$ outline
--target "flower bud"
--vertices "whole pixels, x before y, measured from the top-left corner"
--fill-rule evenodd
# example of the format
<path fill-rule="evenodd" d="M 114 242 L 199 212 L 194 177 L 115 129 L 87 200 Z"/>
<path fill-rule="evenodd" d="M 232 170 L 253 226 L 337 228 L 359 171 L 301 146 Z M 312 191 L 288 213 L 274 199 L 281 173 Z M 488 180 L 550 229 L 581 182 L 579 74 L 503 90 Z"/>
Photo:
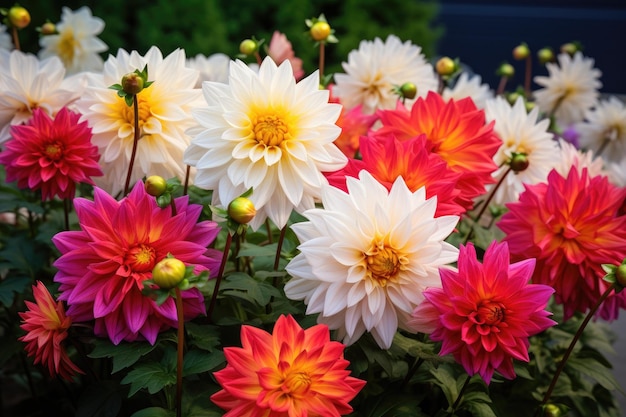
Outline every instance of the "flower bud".
<path fill-rule="evenodd" d="M 529 165 L 529 161 L 527 155 L 524 153 L 513 153 L 510 163 L 511 169 L 516 173 L 523 171 L 527 169 Z"/>
<path fill-rule="evenodd" d="M 253 54 L 257 51 L 258 47 L 258 43 L 255 41 L 251 39 L 246 39 L 241 42 L 239 47 L 240 53 L 247 56 Z"/>
<path fill-rule="evenodd" d="M 144 86 L 144 81 L 142 77 L 138 74 L 133 72 L 134 73 L 129 73 L 125 74 L 122 78 L 122 82 L 121 83 L 123 91 L 127 94 L 132 95 L 137 95 L 143 90 Z"/>
<path fill-rule="evenodd" d="M 10 24 L 14 27 L 18 29 L 22 29 L 28 26 L 31 20 L 31 17 L 29 13 L 25 8 L 21 6 L 15 5 L 9 9 L 8 14 L 8 20 Z"/>
<path fill-rule="evenodd" d="M 48 22 L 47 22 L 42 25 L 40 29 L 40 33 L 43 35 L 52 35 L 57 33 L 56 27 L 54 23 Z"/>
<path fill-rule="evenodd" d="M 622 287 L 626 287 L 626 264 L 621 264 L 616 268 L 615 273 L 616 282 Z"/>
<path fill-rule="evenodd" d="M 167 188 L 167 184 L 166 180 L 162 177 L 157 175 L 153 175 L 146 178 L 145 185 L 145 189 L 148 194 L 155 197 L 159 197 L 165 192 Z"/>
<path fill-rule="evenodd" d="M 580 50 L 577 44 L 573 42 L 569 42 L 562 45 L 561 44 L 560 50 L 562 53 L 566 53 L 572 56 L 578 51 Z"/>
<path fill-rule="evenodd" d="M 163 289 L 168 290 L 177 287 L 184 279 L 186 271 L 186 265 L 181 261 L 175 258 L 168 258 L 163 259 L 154 266 L 152 273 L 152 279 L 156 285 Z"/>
<path fill-rule="evenodd" d="M 519 93 L 520 92 L 515 91 L 506 95 L 506 98 L 509 103 L 509 104 L 514 105 L 518 98 L 523 96 Z"/>
<path fill-rule="evenodd" d="M 523 60 L 527 58 L 530 54 L 530 50 L 526 44 L 522 43 L 514 48 L 512 52 L 513 58 L 516 60 Z"/>
<path fill-rule="evenodd" d="M 563 414 L 560 408 L 554 404 L 545 404 L 543 412 L 544 410 L 543 416 L 546 417 L 559 417 Z"/>
<path fill-rule="evenodd" d="M 439 59 L 436 64 L 436 69 L 437 73 L 441 76 L 448 76 L 453 74 L 457 70 L 456 65 L 454 61 L 450 58 L 446 56 Z"/>
<path fill-rule="evenodd" d="M 501 64 L 496 73 L 500 76 L 510 78 L 514 76 L 515 72 L 515 71 L 514 67 L 510 64 L 505 62 L 506 63 Z"/>
<path fill-rule="evenodd" d="M 410 100 L 411 99 L 415 98 L 415 97 L 417 93 L 417 88 L 415 84 L 411 82 L 406 82 L 400 87 L 400 91 L 403 97 Z"/>
<path fill-rule="evenodd" d="M 256 214 L 256 210 L 254 205 L 251 200 L 245 197 L 237 197 L 229 204 L 228 209 L 228 214 L 231 219 L 240 224 L 247 224 L 253 219 Z"/>
<path fill-rule="evenodd" d="M 533 110 L 536 106 L 535 102 L 529 101 L 525 101 L 525 107 L 527 112 L 529 112 Z"/>
<path fill-rule="evenodd" d="M 310 27 L 310 31 L 311 37 L 316 41 L 322 41 L 326 40 L 331 33 L 331 27 L 327 22 L 323 21 L 318 21 Z"/>
<path fill-rule="evenodd" d="M 547 47 L 540 49 L 537 53 L 537 55 L 538 59 L 541 64 L 545 64 L 549 62 L 553 62 L 555 58 L 554 53 L 551 48 Z"/>

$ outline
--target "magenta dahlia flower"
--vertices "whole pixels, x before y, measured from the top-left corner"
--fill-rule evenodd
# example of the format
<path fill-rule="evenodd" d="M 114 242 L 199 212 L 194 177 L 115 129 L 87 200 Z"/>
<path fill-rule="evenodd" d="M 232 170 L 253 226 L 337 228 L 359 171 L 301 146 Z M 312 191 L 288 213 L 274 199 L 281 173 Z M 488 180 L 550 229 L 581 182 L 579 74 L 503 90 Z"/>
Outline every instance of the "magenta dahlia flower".
<path fill-rule="evenodd" d="M 217 223 L 210 221 L 197 222 L 202 209 L 200 205 L 189 205 L 187 196 L 175 199 L 176 213 L 172 213 L 171 207 L 159 208 L 154 198 L 146 193 L 143 183 L 138 182 L 128 196 L 118 201 L 99 188 L 95 188 L 93 201 L 81 198 L 75 200 L 75 207 L 82 230 L 61 232 L 52 239 L 62 256 L 53 264 L 59 269 L 54 280 L 60 284 L 60 300 L 66 301 L 68 308 L 67 314 L 76 322 L 86 322 L 95 320 L 95 335 L 108 336 L 113 343 L 145 339 L 154 344 L 159 332 L 178 325 L 174 300 L 170 298 L 160 306 L 151 298 L 142 294 L 143 282 L 151 278 L 153 266 L 169 253 L 186 264 L 195 266 L 196 271 L 209 270 L 212 276 L 218 271 L 221 255 L 219 251 L 206 248 L 220 232 Z M 190 319 L 206 312 L 203 296 L 197 288 L 182 291 L 185 319 Z"/>
<path fill-rule="evenodd" d="M 505 378 L 513 379 L 515 375 L 512 358 L 529 362 L 528 350 L 529 344 L 528 338 L 556 324 L 549 317 L 550 313 L 544 310 L 555 289 L 545 285 L 528 283 L 534 270 L 535 260 L 530 259 L 510 264 L 508 244 L 494 241 L 485 252 L 483 265 L 479 262 L 473 244 L 461 245 L 458 263 L 458 271 L 440 268 L 442 288 L 432 287 L 423 292 L 426 300 L 414 310 L 412 324 L 416 330 L 429 333 L 431 340 L 442 341 L 441 355 L 452 354 L 457 362 L 461 364 L 469 375 L 479 374 L 488 385 L 495 371 L 500 372 Z"/>

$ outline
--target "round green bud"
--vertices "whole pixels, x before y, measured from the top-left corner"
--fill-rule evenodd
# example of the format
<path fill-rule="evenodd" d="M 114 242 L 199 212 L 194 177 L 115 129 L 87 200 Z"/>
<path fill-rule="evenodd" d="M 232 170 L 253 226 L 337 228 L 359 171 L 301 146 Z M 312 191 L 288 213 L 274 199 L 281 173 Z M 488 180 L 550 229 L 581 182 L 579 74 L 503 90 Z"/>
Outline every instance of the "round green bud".
<path fill-rule="evenodd" d="M 310 33 L 312 37 L 315 41 L 321 41 L 326 40 L 331 33 L 331 27 L 327 22 L 323 21 L 318 21 L 310 27 Z"/>
<path fill-rule="evenodd" d="M 442 76 L 448 76 L 453 74 L 456 70 L 456 63 L 450 58 L 446 56 L 439 59 L 437 62 L 435 67 L 438 74 Z"/>
<path fill-rule="evenodd" d="M 527 169 L 529 165 L 529 161 L 527 155 L 523 153 L 514 153 L 511 159 L 510 164 L 512 170 L 516 173 L 523 171 Z"/>
<path fill-rule="evenodd" d="M 186 271 L 186 265 L 181 261 L 175 258 L 165 258 L 154 266 L 152 273 L 152 279 L 156 285 L 163 289 L 168 290 L 176 287 L 183 281 Z"/>
<path fill-rule="evenodd" d="M 579 50 L 578 46 L 574 43 L 573 42 L 569 42 L 562 45 L 561 44 L 560 50 L 562 53 L 566 53 L 572 56 Z"/>
<path fill-rule="evenodd" d="M 148 194 L 155 197 L 159 197 L 165 192 L 167 188 L 167 184 L 166 180 L 162 177 L 157 175 L 153 175 L 146 178 L 145 184 L 145 189 Z"/>
<path fill-rule="evenodd" d="M 144 86 L 144 82 L 143 78 L 139 75 L 133 72 L 134 73 L 128 73 L 123 76 L 121 84 L 124 92 L 130 95 L 137 95 L 143 90 Z"/>
<path fill-rule="evenodd" d="M 228 214 L 231 219 L 240 224 L 247 224 L 254 218 L 256 214 L 256 210 L 254 205 L 251 200 L 245 197 L 237 197 L 229 204 L 228 209 Z"/>
<path fill-rule="evenodd" d="M 615 273 L 616 281 L 620 286 L 625 287 L 626 287 L 626 264 L 621 264 L 616 268 Z"/>
<path fill-rule="evenodd" d="M 546 404 L 544 407 L 544 412 L 543 416 L 546 417 L 559 417 L 563 414 L 562 413 L 561 409 L 557 406 L 553 404 Z"/>
<path fill-rule="evenodd" d="M 536 106 L 535 102 L 529 101 L 527 101 L 523 104 L 525 104 L 526 111 L 529 112 L 533 110 Z"/>
<path fill-rule="evenodd" d="M 530 50 L 526 44 L 520 44 L 513 49 L 512 54 L 514 59 L 517 60 L 523 60 L 527 58 L 530 54 Z"/>
<path fill-rule="evenodd" d="M 521 94 L 515 91 L 506 95 L 506 98 L 508 102 L 512 105 L 514 105 L 518 98 L 521 97 Z"/>
<path fill-rule="evenodd" d="M 52 35 L 57 33 L 56 27 L 54 23 L 48 22 L 47 22 L 42 25 L 40 29 L 40 33 L 43 35 Z"/>
<path fill-rule="evenodd" d="M 545 64 L 549 62 L 553 62 L 555 59 L 554 53 L 551 48 L 547 47 L 540 49 L 537 53 L 537 55 L 538 59 L 541 64 Z"/>
<path fill-rule="evenodd" d="M 515 69 L 514 68 L 511 64 L 507 63 L 503 63 L 498 69 L 498 73 L 500 76 L 509 78 L 513 77 L 515 73 Z"/>
<path fill-rule="evenodd" d="M 417 87 L 414 83 L 410 82 L 406 82 L 400 87 L 400 91 L 403 97 L 410 100 L 410 99 L 414 99 L 417 93 Z"/>
<path fill-rule="evenodd" d="M 254 54 L 257 51 L 258 47 L 258 43 L 255 41 L 251 39 L 246 39 L 241 42 L 239 47 L 240 53 L 246 55 L 246 56 Z"/>
<path fill-rule="evenodd" d="M 14 27 L 18 29 L 22 29 L 28 26 L 31 20 L 31 17 L 29 13 L 24 7 L 20 6 L 14 6 L 9 9 L 8 14 L 8 20 L 10 24 Z"/>

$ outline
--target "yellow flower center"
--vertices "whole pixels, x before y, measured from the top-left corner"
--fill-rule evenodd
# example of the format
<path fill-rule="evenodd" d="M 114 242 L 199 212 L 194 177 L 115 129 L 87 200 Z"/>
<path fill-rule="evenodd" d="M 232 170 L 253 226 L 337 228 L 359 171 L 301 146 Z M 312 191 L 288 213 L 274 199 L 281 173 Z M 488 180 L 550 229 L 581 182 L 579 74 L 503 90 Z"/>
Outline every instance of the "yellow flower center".
<path fill-rule="evenodd" d="M 141 93 L 136 96 L 138 103 L 138 115 L 139 127 L 140 131 L 141 131 L 145 122 L 151 117 L 150 104 L 149 100 L 145 96 L 145 95 Z M 127 106 L 123 99 L 119 99 L 119 105 L 122 106 L 122 118 L 132 126 L 136 125 L 135 124 L 135 118 L 134 105 L 130 106 Z"/>
<path fill-rule="evenodd" d="M 267 146 L 279 146 L 283 140 L 287 140 L 291 137 L 288 126 L 280 116 L 274 115 L 261 115 L 253 118 L 252 123 L 252 129 L 255 139 L 259 144 L 263 144 Z"/>
<path fill-rule="evenodd" d="M 366 273 L 368 277 L 374 279 L 380 286 L 385 287 L 389 281 L 394 280 L 401 269 L 405 259 L 393 248 L 381 242 L 374 242 L 369 250 L 365 254 L 365 259 L 367 271 Z"/>
<path fill-rule="evenodd" d="M 312 382 L 310 375 L 306 372 L 302 371 L 292 371 L 287 374 L 281 386 L 282 391 L 286 394 L 294 395 L 299 396 L 306 394 L 310 387 Z"/>
<path fill-rule="evenodd" d="M 155 249 L 145 244 L 140 244 L 131 248 L 126 255 L 125 263 L 130 267 L 133 272 L 147 272 L 152 271 L 155 263 L 156 255 Z"/>
<path fill-rule="evenodd" d="M 492 301 L 485 301 L 479 306 L 475 315 L 475 319 L 478 324 L 491 325 L 497 325 L 502 322 L 505 318 L 505 307 L 501 303 Z"/>
<path fill-rule="evenodd" d="M 73 31 L 69 30 L 65 30 L 64 32 L 60 34 L 57 52 L 62 61 L 67 64 L 73 62 L 74 57 L 76 48 L 80 45 L 74 36 Z"/>
<path fill-rule="evenodd" d="M 62 155 L 62 147 L 59 143 L 55 142 L 53 143 L 47 144 L 44 149 L 44 152 L 49 159 L 55 161 L 61 159 Z"/>

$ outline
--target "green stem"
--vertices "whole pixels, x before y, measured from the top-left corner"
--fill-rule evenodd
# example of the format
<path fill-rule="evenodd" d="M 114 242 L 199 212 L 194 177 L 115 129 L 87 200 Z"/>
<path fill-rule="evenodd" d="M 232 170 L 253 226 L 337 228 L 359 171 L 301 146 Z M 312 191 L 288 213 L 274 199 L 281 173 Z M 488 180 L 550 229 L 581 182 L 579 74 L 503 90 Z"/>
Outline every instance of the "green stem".
<path fill-rule="evenodd" d="M 134 135 L 133 144 L 129 166 L 124 189 L 124 195 L 128 195 L 134 162 L 136 155 L 138 143 L 140 136 L 139 120 L 139 116 L 138 99 L 136 94 L 133 97 L 134 123 Z"/>
<path fill-rule="evenodd" d="M 183 195 L 186 195 L 188 191 L 189 182 L 190 178 L 190 170 L 191 166 L 187 164 L 185 178 L 183 189 Z"/>
<path fill-rule="evenodd" d="M 503 75 L 500 79 L 498 87 L 496 94 L 498 96 L 502 95 L 504 92 L 506 85 L 508 81 L 508 77 L 504 76 Z"/>
<path fill-rule="evenodd" d="M 220 284 L 222 279 L 223 274 L 229 253 L 232 240 L 232 233 L 228 232 L 223 254 L 218 274 L 216 278 L 215 286 L 209 306 L 207 312 L 207 317 L 210 324 L 212 322 L 212 318 L 211 318 L 216 302 Z"/>
<path fill-rule="evenodd" d="M 267 218 L 265 222 L 268 243 L 271 244 L 273 241 L 272 237 L 271 224 L 270 226 L 269 218 Z"/>
<path fill-rule="evenodd" d="M 612 284 L 601 296 L 593 307 L 589 312 L 583 321 L 575 334 L 573 339 L 560 362 L 543 399 L 536 411 L 535 416 L 538 416 L 541 409 L 549 400 L 552 394 L 560 375 L 562 372 L 569 357 L 587 325 L 604 301 L 611 293 L 615 288 L 615 284 Z"/>
<path fill-rule="evenodd" d="M 402 386 L 402 390 L 407 385 L 412 377 L 413 377 L 424 361 L 424 359 L 420 357 L 417 357 L 413 365 L 409 370 L 403 381 Z"/>
<path fill-rule="evenodd" d="M 17 28 L 13 26 L 12 29 L 12 39 L 16 50 L 21 50 L 20 45 Z"/>
<path fill-rule="evenodd" d="M 178 324 L 177 335 L 177 372 L 176 395 L 176 417 L 182 417 L 182 388 L 184 349 L 184 315 L 182 297 L 180 288 L 176 287 L 175 290 L 175 294 Z"/>
<path fill-rule="evenodd" d="M 64 219 L 65 229 L 67 232 L 70 228 L 69 219 L 69 213 L 71 205 L 71 201 L 69 198 L 65 198 L 63 202 L 64 210 Z"/>
<path fill-rule="evenodd" d="M 280 260 L 280 256 L 282 249 L 283 242 L 286 234 L 287 226 L 285 225 L 281 230 L 281 231 L 278 242 L 277 243 L 277 247 L 275 259 L 273 267 L 273 270 L 276 271 L 278 270 Z"/>
<path fill-rule="evenodd" d="M 325 42 L 320 42 L 319 51 L 319 70 L 320 84 L 322 83 L 324 75 L 325 57 Z"/>
<path fill-rule="evenodd" d="M 452 407 L 451 415 L 455 415 L 454 414 L 460 404 L 463 395 L 465 391 L 469 384 L 471 377 L 472 376 L 468 375 Z"/>

